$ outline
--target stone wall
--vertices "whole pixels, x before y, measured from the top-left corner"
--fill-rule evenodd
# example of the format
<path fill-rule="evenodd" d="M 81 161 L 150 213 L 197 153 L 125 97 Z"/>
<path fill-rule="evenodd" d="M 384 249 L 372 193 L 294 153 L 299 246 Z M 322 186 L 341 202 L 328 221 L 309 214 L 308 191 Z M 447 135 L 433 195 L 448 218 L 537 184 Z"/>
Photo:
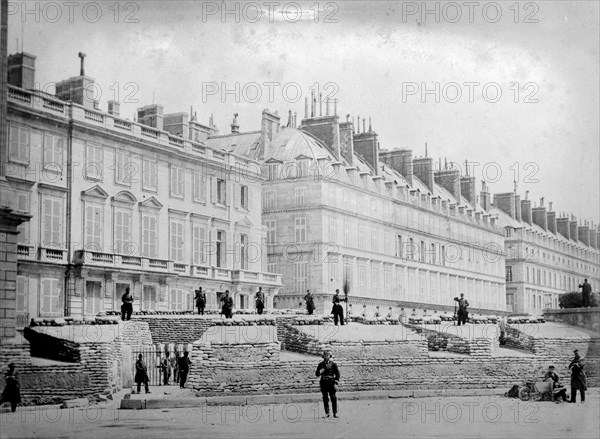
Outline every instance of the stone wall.
<path fill-rule="evenodd" d="M 543 314 L 545 320 L 563 323 L 588 329 L 596 332 L 600 332 L 600 308 L 596 307 L 597 308 L 579 308 L 557 309 L 546 309 Z"/>
<path fill-rule="evenodd" d="M 338 390 L 342 391 L 383 389 L 392 390 L 419 389 L 463 389 L 500 388 L 508 390 L 512 385 L 541 378 L 547 370 L 548 364 L 547 358 L 534 356 L 514 357 L 480 358 L 466 356 L 462 357 L 431 357 L 383 359 L 336 360 L 340 370 L 341 378 Z M 311 390 L 318 393 L 318 378 L 314 375 L 319 360 L 256 364 L 249 368 L 242 364 L 234 363 L 224 364 L 210 369 L 192 368 L 189 379 L 190 384 L 203 396 L 233 393 L 244 394 L 263 393 L 304 393 Z M 556 364 L 557 371 L 564 381 L 568 381 L 568 373 L 564 364 Z M 600 385 L 597 377 L 588 380 L 591 387 Z"/>
<path fill-rule="evenodd" d="M 437 351 L 439 350 L 463 354 L 475 357 L 488 357 L 492 355 L 493 351 L 497 349 L 499 343 L 496 339 L 482 337 L 476 338 L 467 338 L 459 337 L 455 335 L 414 324 L 402 324 L 420 334 L 427 336 L 427 346 L 429 350 Z"/>
<path fill-rule="evenodd" d="M 124 344 L 131 346 L 148 345 L 153 345 L 153 337 L 148 322 L 144 321 L 131 320 L 125 322 L 120 325 L 120 334 Z"/>

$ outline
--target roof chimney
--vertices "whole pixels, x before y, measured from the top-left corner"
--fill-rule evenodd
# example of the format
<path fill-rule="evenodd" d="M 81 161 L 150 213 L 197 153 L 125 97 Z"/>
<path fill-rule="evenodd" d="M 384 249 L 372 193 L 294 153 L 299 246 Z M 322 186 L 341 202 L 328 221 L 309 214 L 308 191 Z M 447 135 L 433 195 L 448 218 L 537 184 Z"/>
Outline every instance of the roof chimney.
<path fill-rule="evenodd" d="M 7 59 L 8 65 L 8 84 L 17 87 L 28 90 L 35 88 L 35 64 L 36 56 L 23 52 L 20 53 L 9 55 Z"/>
<path fill-rule="evenodd" d="M 391 151 L 384 151 L 380 152 L 379 157 L 381 161 L 404 177 L 411 187 L 413 183 L 413 167 L 412 150 L 404 149 L 395 149 Z"/>
<path fill-rule="evenodd" d="M 443 187 L 452 194 L 458 204 L 462 203 L 461 202 L 461 184 L 460 173 L 459 169 L 448 169 L 446 166 L 445 169 L 435 172 L 434 176 L 435 182 Z"/>
<path fill-rule="evenodd" d="M 571 216 L 572 220 L 570 221 L 569 222 L 569 227 L 570 239 L 575 240 L 573 241 L 578 241 L 579 238 L 578 233 L 578 224 L 576 219 L 572 214 Z"/>
<path fill-rule="evenodd" d="M 557 227 L 557 231 L 567 239 L 570 239 L 570 232 L 569 221 L 568 217 L 561 217 L 556 219 Z"/>
<path fill-rule="evenodd" d="M 280 118 L 277 112 L 272 113 L 265 109 L 262 113 L 261 127 L 260 150 L 258 156 L 262 159 L 264 159 L 266 150 L 270 145 L 273 139 L 280 129 Z"/>
<path fill-rule="evenodd" d="M 94 79 L 85 75 L 84 64 L 85 53 L 79 52 L 80 64 L 80 75 L 59 82 L 55 85 L 56 91 L 56 96 L 60 99 L 66 101 L 71 101 L 86 108 L 94 109 L 94 104 L 96 92 L 96 88 Z"/>
<path fill-rule="evenodd" d="M 540 201 L 541 207 L 534 207 L 532 210 L 532 215 L 533 223 L 537 225 L 546 231 L 548 228 L 546 207 L 543 207 L 543 197 Z"/>
<path fill-rule="evenodd" d="M 119 117 L 120 113 L 120 103 L 117 101 L 113 100 L 109 100 L 108 103 L 108 113 L 116 117 Z"/>
<path fill-rule="evenodd" d="M 363 128 L 363 133 L 355 134 L 353 140 L 355 153 L 361 156 L 371 168 L 375 175 L 379 175 L 380 171 L 379 166 L 379 142 L 377 138 L 378 136 L 375 131 L 365 132 L 364 126 Z M 364 124 L 366 119 L 363 119 L 363 126 Z"/>
<path fill-rule="evenodd" d="M 480 203 L 482 207 L 485 211 L 489 211 L 491 206 L 490 195 L 490 194 L 487 189 L 487 186 L 485 180 L 482 180 L 482 189 L 480 193 Z"/>
<path fill-rule="evenodd" d="M 475 177 L 466 176 L 461 178 L 460 183 L 461 181 L 461 193 L 469 202 L 475 208 L 477 203 L 476 194 L 476 182 Z"/>
<path fill-rule="evenodd" d="M 414 175 L 418 177 L 427 187 L 432 194 L 434 193 L 434 180 L 433 159 L 428 157 L 423 157 L 421 158 L 414 158 L 413 163 Z"/>
<path fill-rule="evenodd" d="M 158 104 L 152 104 L 141 107 L 137 109 L 137 117 L 138 123 L 155 128 L 162 131 L 164 126 L 163 106 Z"/>
<path fill-rule="evenodd" d="M 578 229 L 578 240 L 589 246 L 589 229 L 587 225 L 583 225 L 585 226 L 579 226 Z"/>

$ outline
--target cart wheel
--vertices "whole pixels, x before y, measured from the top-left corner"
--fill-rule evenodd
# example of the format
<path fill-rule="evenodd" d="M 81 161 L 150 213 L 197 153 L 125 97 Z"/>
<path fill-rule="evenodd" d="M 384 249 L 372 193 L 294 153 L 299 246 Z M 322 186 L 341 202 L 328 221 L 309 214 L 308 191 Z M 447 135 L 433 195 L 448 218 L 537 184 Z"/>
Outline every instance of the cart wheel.
<path fill-rule="evenodd" d="M 531 397 L 530 391 L 528 388 L 524 387 L 519 390 L 519 398 L 523 401 L 529 401 Z"/>

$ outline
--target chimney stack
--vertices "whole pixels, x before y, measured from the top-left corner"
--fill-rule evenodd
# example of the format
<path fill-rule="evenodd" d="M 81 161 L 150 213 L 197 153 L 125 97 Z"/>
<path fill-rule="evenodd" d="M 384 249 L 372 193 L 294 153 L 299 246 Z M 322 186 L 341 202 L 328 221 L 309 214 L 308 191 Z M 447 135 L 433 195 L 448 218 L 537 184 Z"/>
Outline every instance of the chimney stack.
<path fill-rule="evenodd" d="M 427 187 L 432 194 L 434 193 L 434 180 L 433 159 L 428 157 L 424 157 L 420 158 L 415 158 L 413 161 L 413 169 L 414 175 L 418 177 Z"/>
<path fill-rule="evenodd" d="M 578 229 L 578 224 L 576 219 L 572 214 L 571 216 L 572 220 L 570 221 L 569 222 L 570 239 L 577 241 L 579 240 Z"/>
<path fill-rule="evenodd" d="M 353 164 L 354 149 L 353 132 L 353 124 L 348 120 L 350 116 L 347 116 L 347 121 L 339 123 L 340 143 L 340 152 L 342 157 L 351 165 Z"/>
<path fill-rule="evenodd" d="M 357 134 L 354 135 L 353 140 L 355 153 L 361 156 L 371 168 L 375 175 L 379 175 L 380 171 L 379 166 L 379 145 L 378 136 L 375 131 L 365 132 L 363 127 L 363 133 Z M 363 119 L 363 124 L 365 123 L 365 119 Z"/>
<path fill-rule="evenodd" d="M 108 103 L 108 113 L 116 117 L 120 117 L 120 103 L 117 101 L 113 100 L 109 100 Z"/>
<path fill-rule="evenodd" d="M 475 177 L 466 176 L 461 178 L 461 192 L 462 196 L 468 200 L 471 205 L 475 208 L 477 203 L 476 194 L 476 182 Z"/>
<path fill-rule="evenodd" d="M 531 200 L 527 199 L 527 190 L 526 193 L 526 198 L 520 202 L 521 208 L 521 213 L 522 221 L 526 222 L 527 224 L 532 225 L 532 213 Z"/>
<path fill-rule="evenodd" d="M 589 229 L 587 225 L 583 225 L 585 226 L 579 226 L 578 229 L 578 240 L 589 246 L 589 238 L 590 234 L 589 233 Z"/>
<path fill-rule="evenodd" d="M 434 176 L 435 182 L 443 187 L 451 193 L 459 205 L 461 202 L 461 184 L 460 169 L 448 169 L 446 166 L 445 169 L 435 172 Z"/>
<path fill-rule="evenodd" d="M 164 123 L 163 106 L 158 104 L 151 104 L 137 109 L 137 117 L 138 123 L 155 128 L 162 131 L 164 127 Z"/>
<path fill-rule="evenodd" d="M 8 56 L 7 60 L 8 64 L 8 84 L 17 87 L 28 90 L 31 90 L 35 88 L 35 64 L 36 56 L 23 52 L 14 54 Z"/>
<path fill-rule="evenodd" d="M 340 130 L 339 117 L 336 115 L 329 115 L 331 116 L 316 117 L 302 120 L 302 124 L 300 128 L 304 131 L 309 133 L 321 141 L 337 160 L 341 160 L 340 143 Z"/>
<path fill-rule="evenodd" d="M 555 234 L 557 233 L 557 227 L 556 212 L 552 211 L 548 211 L 547 214 L 547 220 L 548 230 Z M 551 207 L 552 203 L 550 203 Z"/>
<path fill-rule="evenodd" d="M 540 201 L 540 207 L 534 207 L 532 210 L 532 215 L 533 223 L 541 227 L 544 231 L 548 230 L 547 215 L 546 207 L 543 207 L 543 197 Z"/>
<path fill-rule="evenodd" d="M 501 210 L 510 216 L 511 218 L 516 219 L 516 197 L 514 192 L 506 193 L 494 194 L 494 206 Z"/>
<path fill-rule="evenodd" d="M 280 129 L 280 118 L 277 112 L 271 114 L 266 108 L 262 113 L 261 127 L 260 150 L 258 155 L 262 159 L 264 159 L 266 150 L 270 145 L 273 139 Z"/>
<path fill-rule="evenodd" d="M 414 172 L 413 167 L 412 150 L 404 149 L 395 149 L 391 151 L 381 151 L 379 157 L 381 161 L 404 177 L 411 187 L 413 183 L 413 176 Z"/>
<path fill-rule="evenodd" d="M 593 223 L 592 226 L 589 230 L 589 245 L 595 249 L 598 249 L 598 235 L 596 230 L 593 226 Z"/>
<path fill-rule="evenodd" d="M 480 203 L 482 207 L 486 212 L 490 210 L 491 204 L 490 198 L 491 200 L 490 194 L 487 189 L 487 185 L 485 181 L 483 179 L 482 181 L 482 189 L 480 193 Z"/>
<path fill-rule="evenodd" d="M 556 219 L 557 229 L 557 231 L 567 239 L 570 239 L 570 230 L 569 221 L 568 217 L 561 217 Z"/>

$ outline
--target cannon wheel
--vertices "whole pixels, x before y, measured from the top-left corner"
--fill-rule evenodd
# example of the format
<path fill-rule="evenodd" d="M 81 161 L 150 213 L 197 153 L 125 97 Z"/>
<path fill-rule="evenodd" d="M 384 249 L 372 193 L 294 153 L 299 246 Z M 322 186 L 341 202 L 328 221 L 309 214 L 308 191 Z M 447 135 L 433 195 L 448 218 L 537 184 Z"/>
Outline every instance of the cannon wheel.
<path fill-rule="evenodd" d="M 529 388 L 525 387 L 521 387 L 523 388 L 519 389 L 519 398 L 523 401 L 529 401 L 531 397 L 531 393 Z"/>

